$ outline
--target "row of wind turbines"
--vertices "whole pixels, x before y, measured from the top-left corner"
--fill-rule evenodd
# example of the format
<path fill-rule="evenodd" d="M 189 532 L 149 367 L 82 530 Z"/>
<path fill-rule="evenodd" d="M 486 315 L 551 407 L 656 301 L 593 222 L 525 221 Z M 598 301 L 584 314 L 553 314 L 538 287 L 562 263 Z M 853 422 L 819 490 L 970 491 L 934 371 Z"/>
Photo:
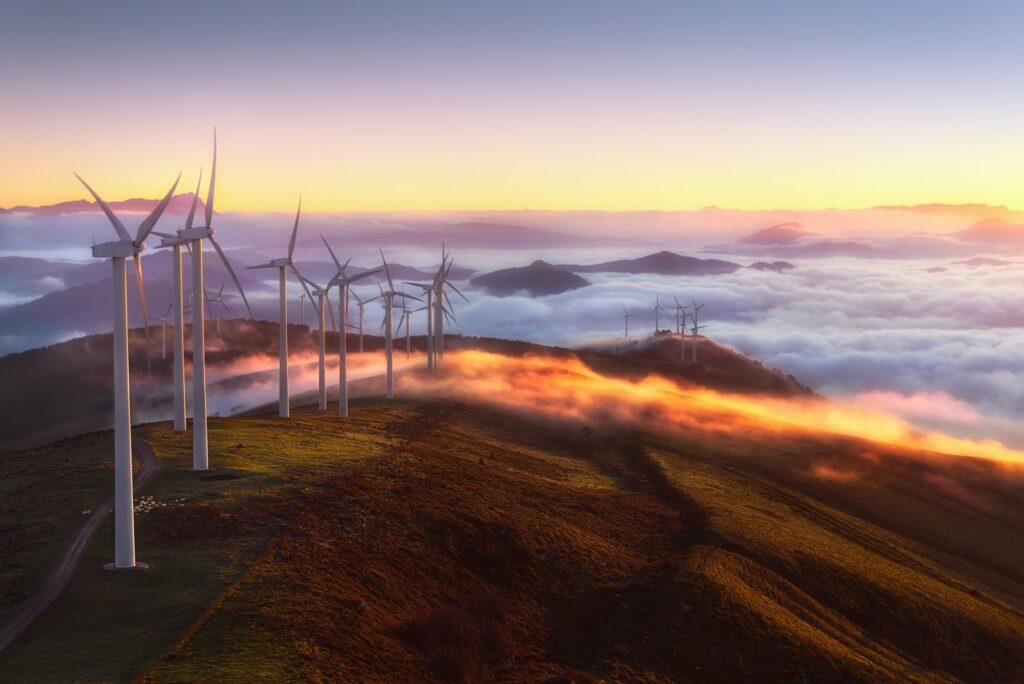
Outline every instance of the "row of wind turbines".
<path fill-rule="evenodd" d="M 127 259 L 132 258 L 139 290 L 148 356 L 150 319 L 147 313 L 141 257 L 150 234 L 161 237 L 160 248 L 172 249 L 172 302 L 162 318 L 165 357 L 168 315 L 173 325 L 173 357 L 174 431 L 187 430 L 184 349 L 184 306 L 182 270 L 182 247 L 191 254 L 192 292 L 205 294 L 191 297 L 192 336 L 193 472 L 209 469 L 205 352 L 205 300 L 223 303 L 223 287 L 211 300 L 204 286 L 204 240 L 212 245 L 241 295 L 250 319 L 255 318 L 240 282 L 215 235 L 213 224 L 218 142 L 214 131 L 213 159 L 204 213 L 205 225 L 194 226 L 202 173 L 183 229 L 171 234 L 154 231 L 180 180 L 180 174 L 154 210 L 140 223 L 134 238 L 114 211 L 84 179 L 76 175 L 111 222 L 118 240 L 91 246 L 94 258 L 110 258 L 113 271 L 113 349 L 115 468 L 115 557 L 108 569 L 129 570 L 146 568 L 135 555 L 127 298 Z M 338 287 L 337 307 L 344 328 L 339 337 L 339 416 L 348 417 L 347 350 L 348 315 L 349 295 L 355 296 L 359 306 L 359 352 L 363 351 L 364 306 L 380 298 L 385 306 L 386 397 L 394 397 L 393 331 L 392 326 L 395 298 L 403 300 L 399 330 L 405 324 L 407 356 L 411 350 L 410 315 L 415 311 L 427 311 L 427 370 L 432 375 L 444 356 L 444 328 L 446 321 L 455 322 L 447 289 L 467 298 L 448 280 L 454 260 L 442 245 L 442 260 L 431 283 L 405 283 L 421 289 L 427 301 L 421 309 L 409 310 L 407 302 L 424 300 L 396 289 L 382 250 L 382 267 L 350 276 L 345 271 L 351 259 L 342 264 L 325 238 L 320 236 L 338 272 L 322 286 L 301 275 L 293 259 L 301 212 L 301 197 L 286 256 L 251 268 L 278 268 L 280 301 L 279 382 L 279 416 L 289 417 L 287 313 L 287 282 L 289 270 L 297 277 L 317 316 L 319 328 L 319 409 L 327 409 L 326 384 L 325 311 L 334 317 L 329 290 Z M 353 283 L 384 271 L 388 289 L 378 282 L 379 296 L 364 300 L 349 289 Z"/>
<path fill-rule="evenodd" d="M 705 329 L 709 326 L 700 324 L 700 311 L 704 307 L 704 303 L 699 304 L 692 299 L 690 308 L 680 302 L 677 296 L 672 296 L 675 302 L 674 313 L 676 332 L 680 339 L 680 358 L 685 361 L 686 355 L 687 322 L 690 322 L 689 332 L 691 336 L 691 363 L 697 363 L 698 357 L 698 343 L 700 330 Z M 660 333 L 660 314 L 668 314 L 671 312 L 660 304 L 660 294 L 656 294 L 656 301 L 653 308 L 654 320 L 654 337 Z M 624 339 L 629 339 L 629 320 L 637 315 L 624 306 L 623 310 L 624 328 Z"/>

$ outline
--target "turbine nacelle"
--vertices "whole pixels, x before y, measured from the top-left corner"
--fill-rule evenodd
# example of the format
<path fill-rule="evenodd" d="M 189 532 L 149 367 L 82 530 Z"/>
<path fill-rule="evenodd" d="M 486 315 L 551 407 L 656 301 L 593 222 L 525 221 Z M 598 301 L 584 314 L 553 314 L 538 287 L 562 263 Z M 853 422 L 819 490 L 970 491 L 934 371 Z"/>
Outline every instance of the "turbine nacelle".
<path fill-rule="evenodd" d="M 130 241 L 120 240 L 111 242 L 92 245 L 92 253 L 94 257 L 101 258 L 131 258 L 146 249 L 145 243 L 137 244 Z"/>
<path fill-rule="evenodd" d="M 215 233 L 213 229 L 208 227 L 192 227 L 184 229 L 178 231 L 178 237 L 183 240 L 201 240 L 213 237 Z"/>

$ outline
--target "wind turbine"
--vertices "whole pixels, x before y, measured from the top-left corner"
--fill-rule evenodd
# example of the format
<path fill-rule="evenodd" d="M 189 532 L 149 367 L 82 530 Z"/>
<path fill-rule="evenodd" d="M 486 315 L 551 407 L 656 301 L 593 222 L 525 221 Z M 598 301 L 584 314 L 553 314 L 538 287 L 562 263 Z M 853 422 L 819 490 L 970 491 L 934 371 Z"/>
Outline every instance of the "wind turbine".
<path fill-rule="evenodd" d="M 434 354 L 435 341 L 434 340 L 434 322 L 433 318 L 435 286 L 433 283 L 429 284 L 416 283 L 407 281 L 402 281 L 406 284 L 420 288 L 426 297 L 426 305 L 415 311 L 427 311 L 427 316 L 426 337 L 427 359 L 427 372 L 433 376 L 435 363 Z"/>
<path fill-rule="evenodd" d="M 308 296 L 312 298 L 305 283 L 295 268 L 293 258 L 301 212 L 301 196 L 294 224 L 289 243 L 287 257 L 274 259 L 266 264 L 248 267 L 250 269 L 277 268 L 279 275 L 280 316 L 279 327 L 279 417 L 286 417 L 290 416 L 289 395 L 288 360 L 287 318 L 287 270 L 292 270 L 298 278 L 300 283 Z"/>
<path fill-rule="evenodd" d="M 629 312 L 627 308 L 624 305 L 623 309 L 624 325 L 624 338 L 628 340 L 628 327 L 629 319 L 636 315 Z"/>
<path fill-rule="evenodd" d="M 127 310 L 126 260 L 129 256 L 134 260 L 145 325 L 148 333 L 148 317 L 145 310 L 145 301 L 140 254 L 146 247 L 144 242 L 166 208 L 180 179 L 180 174 L 165 196 L 139 226 L 134 239 L 106 202 L 80 177 L 75 174 L 93 196 L 112 224 L 120 240 L 91 246 L 94 258 L 111 258 L 113 273 L 113 379 L 114 393 L 115 491 L 114 502 L 115 524 L 115 561 L 105 567 L 119 570 L 144 569 L 147 565 L 136 562 L 134 536 L 130 388 Z"/>
<path fill-rule="evenodd" d="M 457 322 L 454 317 L 453 308 L 445 290 L 446 286 L 451 288 L 468 303 L 468 299 L 448 280 L 451 269 L 454 263 L 454 258 L 449 259 L 449 255 L 445 250 L 444 242 L 442 245 L 442 262 L 434 279 L 435 302 L 434 311 L 434 332 L 435 338 L 434 351 L 435 359 L 433 365 L 437 366 L 444 353 L 444 321 L 450 318 L 453 322 Z"/>
<path fill-rule="evenodd" d="M 169 303 L 167 309 L 162 317 L 153 319 L 155 321 L 160 323 L 162 328 L 162 352 L 161 359 L 166 361 L 167 351 L 167 332 L 168 314 L 172 312 L 173 304 Z"/>
<path fill-rule="evenodd" d="M 342 265 L 324 237 L 321 233 L 321 238 L 337 268 L 336 274 L 328 284 L 328 289 L 333 285 L 337 285 L 339 290 L 339 317 L 342 327 L 339 336 L 339 416 L 348 417 L 347 355 L 348 313 L 350 287 L 351 283 L 378 273 L 380 269 L 364 272 L 351 277 L 347 276 L 346 269 L 351 260 L 350 258 Z M 360 299 L 360 351 L 362 351 L 362 333 L 363 305 Z"/>
<path fill-rule="evenodd" d="M 681 304 L 676 296 L 673 295 L 676 305 L 676 313 L 677 333 L 680 337 L 680 355 L 681 359 L 685 360 L 685 350 L 686 322 L 687 318 L 686 307 Z"/>
<path fill-rule="evenodd" d="M 703 326 L 699 324 L 699 313 L 705 304 L 698 305 L 695 301 L 691 300 L 693 307 L 693 312 L 691 315 L 691 319 L 693 323 L 692 328 L 691 327 L 693 337 L 692 344 L 692 363 L 697 363 L 697 356 L 698 338 L 699 330 L 706 328 L 708 326 Z"/>
<path fill-rule="evenodd" d="M 661 312 L 667 313 L 667 310 L 663 308 L 660 304 L 660 294 L 656 293 L 656 304 L 654 308 L 655 322 L 655 335 L 657 335 L 659 331 L 659 326 L 660 320 L 659 316 Z"/>
<path fill-rule="evenodd" d="M 385 331 L 385 348 L 387 372 L 386 377 L 386 395 L 388 399 L 393 399 L 393 348 L 392 321 L 393 303 L 396 296 L 405 299 L 414 299 L 421 302 L 419 298 L 394 290 L 393 283 L 382 249 L 380 250 L 382 262 L 389 288 L 386 292 L 378 283 L 385 307 L 384 325 Z"/>
<path fill-rule="evenodd" d="M 300 294 L 300 326 L 304 325 L 304 303 L 306 298 L 305 291 Z"/>
<path fill-rule="evenodd" d="M 292 267 L 296 275 L 303 283 L 312 287 L 311 300 L 319 325 L 318 352 L 319 362 L 318 366 L 319 384 L 319 410 L 326 410 L 327 406 L 326 383 L 326 368 L 325 364 L 326 350 L 325 309 L 329 310 L 333 323 L 334 315 L 328 297 L 330 282 L 326 287 L 321 287 L 301 274 L 295 266 Z M 312 297 L 316 297 L 315 302 Z"/>
<path fill-rule="evenodd" d="M 350 293 L 357 299 L 358 313 L 358 327 L 359 351 L 361 354 L 364 350 L 363 336 L 364 326 L 364 313 L 365 305 L 379 298 L 379 296 L 376 296 L 367 300 L 363 300 L 354 290 Z"/>
<path fill-rule="evenodd" d="M 205 207 L 205 226 L 192 227 L 198 196 L 194 196 L 192 205 L 185 229 L 178 231 L 178 239 L 191 242 L 189 247 L 192 260 L 192 301 L 191 305 L 193 348 L 192 353 L 193 379 L 193 471 L 206 471 L 209 467 L 206 380 L 205 366 L 204 269 L 203 239 L 210 242 L 233 280 L 252 319 L 253 315 L 243 289 L 221 246 L 215 237 L 215 231 L 212 224 L 215 190 L 217 149 L 216 130 L 214 130 L 214 143 L 212 167 Z"/>

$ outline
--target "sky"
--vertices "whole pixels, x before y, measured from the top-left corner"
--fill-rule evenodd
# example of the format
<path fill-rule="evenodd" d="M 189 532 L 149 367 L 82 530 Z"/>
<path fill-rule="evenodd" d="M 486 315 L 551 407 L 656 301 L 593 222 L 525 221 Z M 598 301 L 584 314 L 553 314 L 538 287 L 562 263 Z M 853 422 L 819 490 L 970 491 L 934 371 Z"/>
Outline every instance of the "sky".
<path fill-rule="evenodd" d="M 1010 1 L 801 1 L 617 2 L 564 0 L 559 2 L 260 2 L 90 3 L 0 0 L 0 207 L 84 198 L 71 172 L 83 174 L 106 198 L 158 197 L 181 170 L 183 189 L 193 187 L 200 165 L 208 165 L 214 125 L 220 140 L 218 210 L 291 212 L 301 192 L 309 212 L 499 209 L 675 210 L 713 205 L 738 209 L 812 209 L 934 202 L 982 202 L 1024 208 L 1024 136 L 1018 135 L 1024 98 L 1019 66 L 1024 60 L 1024 4 Z"/>

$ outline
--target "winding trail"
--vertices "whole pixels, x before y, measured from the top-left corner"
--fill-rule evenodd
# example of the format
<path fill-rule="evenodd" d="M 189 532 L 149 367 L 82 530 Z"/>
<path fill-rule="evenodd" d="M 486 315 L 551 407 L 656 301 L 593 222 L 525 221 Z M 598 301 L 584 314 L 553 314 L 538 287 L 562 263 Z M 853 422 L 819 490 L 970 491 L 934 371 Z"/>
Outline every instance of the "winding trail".
<path fill-rule="evenodd" d="M 0 628 L 0 652 L 2 652 L 18 638 L 60 595 L 68 585 L 84 551 L 101 524 L 113 512 L 113 498 L 110 498 L 95 510 L 80 528 L 71 542 L 56 561 L 43 587 L 26 601 L 7 624 Z M 154 478 L 160 468 L 152 448 L 144 441 L 132 438 L 133 451 L 140 463 L 140 470 L 134 481 L 134 491 L 138 492 Z"/>

